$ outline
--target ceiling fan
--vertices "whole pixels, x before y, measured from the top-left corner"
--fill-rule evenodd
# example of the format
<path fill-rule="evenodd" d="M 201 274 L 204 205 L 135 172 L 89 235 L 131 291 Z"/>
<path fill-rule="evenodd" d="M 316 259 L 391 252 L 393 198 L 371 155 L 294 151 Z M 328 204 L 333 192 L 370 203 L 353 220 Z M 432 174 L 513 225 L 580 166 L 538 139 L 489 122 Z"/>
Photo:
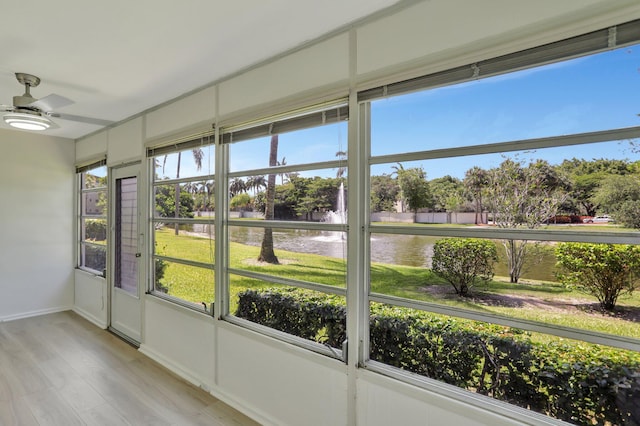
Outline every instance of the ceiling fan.
<path fill-rule="evenodd" d="M 55 112 L 54 110 L 64 107 L 73 103 L 70 99 L 54 94 L 51 94 L 39 99 L 34 98 L 30 92 L 30 88 L 39 86 L 41 79 L 35 76 L 27 73 L 15 73 L 16 78 L 20 84 L 25 85 L 25 94 L 13 97 L 13 106 L 0 105 L 0 111 L 6 111 L 3 117 L 4 121 L 11 126 L 19 129 L 28 130 L 44 130 L 52 128 L 60 127 L 48 118 L 50 117 L 102 126 L 112 125 L 111 121 Z"/>

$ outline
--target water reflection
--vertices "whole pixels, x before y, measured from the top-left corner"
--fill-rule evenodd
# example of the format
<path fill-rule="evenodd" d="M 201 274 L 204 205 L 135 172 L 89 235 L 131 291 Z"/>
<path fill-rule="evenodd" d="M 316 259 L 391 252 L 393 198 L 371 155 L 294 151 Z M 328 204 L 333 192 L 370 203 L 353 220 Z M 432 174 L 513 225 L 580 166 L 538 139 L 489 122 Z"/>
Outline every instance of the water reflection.
<path fill-rule="evenodd" d="M 371 237 L 371 262 L 430 268 L 434 242 L 441 237 L 434 237 L 410 235 L 376 234 Z M 346 234 L 342 232 L 309 230 L 273 229 L 274 245 L 276 249 L 302 253 L 306 253 L 345 259 L 347 253 Z M 543 251 L 525 263 L 524 273 L 521 278 L 550 281 L 555 281 L 555 257 L 552 249 Z M 261 245 L 264 232 L 262 228 L 231 226 L 229 230 L 229 238 L 233 242 L 255 246 Z M 504 255 L 504 248 L 500 241 L 496 241 L 499 256 L 499 260 L 495 266 L 495 276 L 509 276 Z M 208 236 L 210 232 L 213 238 L 213 226 L 207 224 L 181 225 L 182 230 Z"/>
<path fill-rule="evenodd" d="M 346 256 L 346 241 L 344 232 L 325 231 L 307 230 L 273 229 L 274 248 L 300 253 L 314 254 L 344 259 Z M 255 246 L 260 246 L 262 242 L 264 231 L 262 228 L 239 227 L 229 227 L 229 238 L 233 242 Z"/>

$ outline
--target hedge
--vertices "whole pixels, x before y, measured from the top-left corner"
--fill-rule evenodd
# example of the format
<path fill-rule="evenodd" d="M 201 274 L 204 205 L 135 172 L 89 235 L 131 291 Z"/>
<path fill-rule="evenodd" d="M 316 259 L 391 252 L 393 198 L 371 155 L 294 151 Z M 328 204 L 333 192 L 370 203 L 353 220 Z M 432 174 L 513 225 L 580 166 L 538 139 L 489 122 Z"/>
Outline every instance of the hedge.
<path fill-rule="evenodd" d="M 574 423 L 586 425 L 640 425 L 640 354 L 591 344 L 560 339 L 545 343 L 534 342 L 528 332 L 513 328 L 442 316 L 403 308 L 372 303 L 370 321 L 370 358 L 374 360 Z M 237 316 L 284 332 L 339 348 L 346 337 L 346 310 L 343 298 L 300 289 L 275 289 L 247 290 L 239 294 Z"/>

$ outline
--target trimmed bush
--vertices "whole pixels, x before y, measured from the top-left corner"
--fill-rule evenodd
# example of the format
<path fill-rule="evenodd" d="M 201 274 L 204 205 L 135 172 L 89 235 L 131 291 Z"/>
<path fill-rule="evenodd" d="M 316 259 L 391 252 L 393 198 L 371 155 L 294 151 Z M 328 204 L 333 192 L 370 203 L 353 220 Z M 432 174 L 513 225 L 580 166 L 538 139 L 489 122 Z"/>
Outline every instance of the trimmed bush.
<path fill-rule="evenodd" d="M 640 425 L 640 354 L 579 342 L 574 343 L 561 339 L 544 344 L 531 341 L 530 334 L 518 329 L 462 319 L 457 319 L 415 310 L 372 304 L 370 320 L 370 359 L 438 380 L 577 424 Z M 346 311 L 343 298 L 299 289 L 271 289 L 262 291 L 248 290 L 241 293 L 236 316 L 304 338 L 339 347 L 346 337 Z"/>
<path fill-rule="evenodd" d="M 235 315 L 256 323 L 303 338 L 324 343 L 332 347 L 340 348 L 346 337 L 346 308 L 338 296 L 321 295 L 315 292 L 290 288 L 292 289 L 247 290 L 239 294 L 239 305 Z"/>
<path fill-rule="evenodd" d="M 620 295 L 626 293 L 631 294 L 640 284 L 640 246 L 615 244 L 573 243 L 559 243 L 556 249 L 557 266 L 562 270 L 557 276 L 563 284 L 574 286 L 583 291 L 596 297 L 600 303 L 601 308 L 605 310 L 613 310 Z"/>
<path fill-rule="evenodd" d="M 470 290 L 476 283 L 487 282 L 493 278 L 494 270 L 494 264 L 497 260 L 497 250 L 495 244 L 488 240 L 469 238 L 445 238 L 436 241 L 433 248 L 432 271 L 451 284 L 459 296 L 467 296 Z"/>

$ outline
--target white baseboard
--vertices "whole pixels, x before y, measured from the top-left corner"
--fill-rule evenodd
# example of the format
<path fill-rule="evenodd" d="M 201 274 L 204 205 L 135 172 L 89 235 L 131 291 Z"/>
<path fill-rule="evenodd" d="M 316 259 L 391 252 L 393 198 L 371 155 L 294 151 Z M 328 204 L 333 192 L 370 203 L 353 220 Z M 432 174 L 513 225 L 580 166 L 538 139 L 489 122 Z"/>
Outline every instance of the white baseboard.
<path fill-rule="evenodd" d="M 102 329 L 105 329 L 109 326 L 106 320 L 99 318 L 85 310 L 77 306 L 73 306 L 72 311 L 73 311 L 85 319 Z"/>
<path fill-rule="evenodd" d="M 58 307 L 50 308 L 39 310 L 26 312 L 0 317 L 0 322 L 12 321 L 27 318 L 33 317 L 65 311 L 72 310 L 72 306 L 64 306 L 62 307 Z"/>

